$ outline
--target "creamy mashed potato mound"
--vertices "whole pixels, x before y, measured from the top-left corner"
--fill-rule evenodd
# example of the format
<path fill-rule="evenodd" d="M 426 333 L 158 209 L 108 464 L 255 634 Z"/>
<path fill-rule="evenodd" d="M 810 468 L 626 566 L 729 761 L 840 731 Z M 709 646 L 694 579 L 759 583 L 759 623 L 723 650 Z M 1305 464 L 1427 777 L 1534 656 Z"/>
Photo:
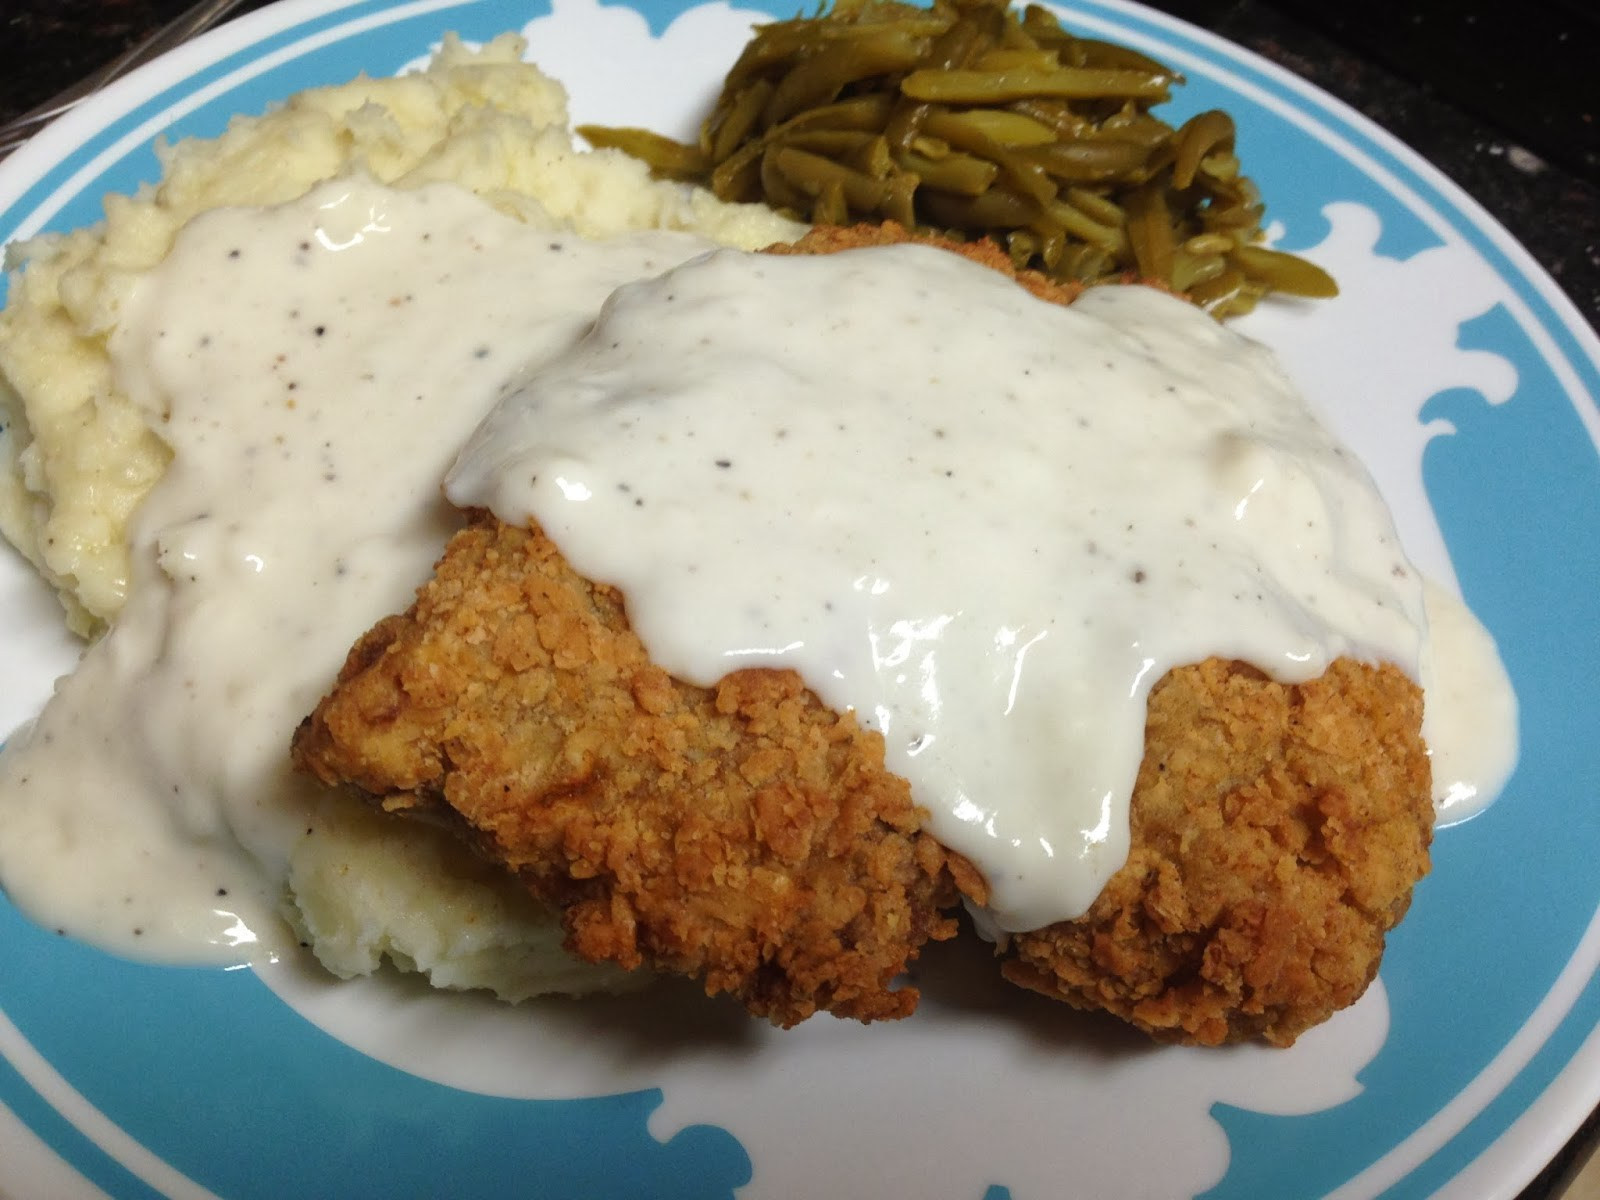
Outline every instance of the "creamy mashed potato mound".
<path fill-rule="evenodd" d="M 445 180 L 469 189 L 503 213 L 533 224 L 599 237 L 652 228 L 689 230 L 743 249 L 794 238 L 801 228 L 758 205 L 724 205 L 702 190 L 650 180 L 645 165 L 617 152 L 575 150 L 562 86 L 522 59 L 523 40 L 505 34 L 478 50 L 449 37 L 428 70 L 398 78 L 368 79 L 298 93 L 264 116 L 236 118 L 221 137 L 159 146 L 163 179 L 131 196 L 107 196 L 101 225 L 11 246 L 9 301 L 0 318 L 0 530 L 58 591 L 74 631 L 92 637 L 117 615 L 128 589 L 128 519 L 168 466 L 172 453 L 152 427 L 160 421 L 118 391 L 107 346 L 139 275 L 163 261 L 180 229 L 197 214 L 226 205 L 271 205 L 297 198 L 326 180 L 362 173 L 401 189 Z M 288 917 L 328 969 L 344 977 L 373 972 L 384 957 L 445 987 L 488 988 L 509 1001 L 549 991 L 574 992 L 622 986 L 628 978 L 614 968 L 581 965 L 562 952 L 560 927 L 518 888 L 484 868 L 445 836 L 427 828 L 397 830 L 374 815 L 326 812 L 295 853 L 286 883 Z"/>
<path fill-rule="evenodd" d="M 289 887 L 295 901 L 287 916 L 327 970 L 345 979 L 375 972 L 385 957 L 403 970 L 424 973 L 436 988 L 489 988 L 501 999 L 513 1003 L 539 994 L 618 990 L 644 984 L 652 977 L 646 972 L 628 973 L 608 964 L 590 965 L 564 953 L 562 928 L 522 889 L 505 885 L 497 869 L 476 858 L 456 840 L 420 825 L 402 824 L 351 804 L 340 804 L 318 814 L 314 833 L 299 846 L 290 863 Z"/>
<path fill-rule="evenodd" d="M 449 37 L 427 71 L 394 78 L 368 79 L 298 93 L 264 116 L 236 118 L 222 137 L 160 146 L 163 179 L 132 196 L 107 196 L 103 224 L 63 235 L 47 235 L 8 248 L 12 290 L 0 324 L 0 529 L 59 590 L 75 631 L 92 635 L 121 608 L 128 581 L 126 525 L 134 507 L 165 470 L 170 453 L 139 410 L 115 388 L 107 345 L 122 305 L 139 275 L 164 259 L 178 231 L 196 214 L 222 206 L 275 204 L 299 197 L 321 182 L 357 171 L 400 189 L 446 180 L 466 187 L 509 216 L 598 238 L 649 228 L 688 229 L 733 246 L 753 248 L 797 236 L 801 228 L 758 205 L 726 205 L 700 189 L 653 181 L 643 163 L 615 151 L 575 150 L 562 85 L 520 59 L 523 41 L 508 33 L 476 51 Z"/>

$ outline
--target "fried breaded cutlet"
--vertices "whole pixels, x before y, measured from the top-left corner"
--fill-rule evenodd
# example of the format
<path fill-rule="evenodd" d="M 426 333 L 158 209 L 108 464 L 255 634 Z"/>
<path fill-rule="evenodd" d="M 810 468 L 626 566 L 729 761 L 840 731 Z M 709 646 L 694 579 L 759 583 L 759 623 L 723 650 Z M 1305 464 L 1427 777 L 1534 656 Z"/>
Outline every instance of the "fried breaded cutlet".
<path fill-rule="evenodd" d="M 582 958 L 687 973 L 784 1026 L 822 1010 L 869 1020 L 909 1014 L 917 993 L 891 984 L 927 939 L 950 937 L 958 891 L 981 903 L 985 885 L 972 866 L 928 837 L 905 782 L 884 770 L 881 738 L 825 707 L 792 671 L 737 671 L 708 691 L 673 680 L 648 660 L 616 591 L 578 576 L 539 528 L 511 528 L 480 512 L 450 546 L 411 611 L 380 623 L 355 646 L 333 692 L 295 734 L 295 763 L 329 783 L 351 784 L 388 810 L 443 821 L 563 913 L 570 949 Z M 1215 660 L 1173 670 L 1150 695 L 1145 754 L 1131 802 L 1131 855 L 1084 918 L 1005 938 L 1000 969 L 1008 980 L 1081 1007 L 1106 1010 L 1163 1039 L 1211 1044 L 1256 1037 L 1282 1045 L 1358 997 L 1376 973 L 1385 938 L 1427 868 L 1432 812 L 1419 689 L 1397 670 L 1342 660 L 1313 682 L 1283 686 L 1244 664 Z M 875 227 L 818 230 L 789 252 L 816 253 L 905 240 L 904 231 Z M 1008 258 L 993 245 L 944 245 L 1015 277 Z M 1075 293 L 1025 271 L 1019 281 L 1046 300 L 1069 303 Z"/>
<path fill-rule="evenodd" d="M 1006 979 L 1082 1008 L 1107 1010 L 1163 1040 L 1211 1044 L 1257 1038 L 1282 1046 L 1360 997 L 1376 973 L 1387 933 L 1407 911 L 1414 883 L 1428 870 L 1432 820 L 1430 768 L 1421 737 L 1422 697 L 1418 687 L 1395 668 L 1339 659 L 1321 676 L 1301 685 L 1279 684 L 1243 663 L 1215 659 L 1171 671 L 1149 695 L 1145 751 L 1130 805 L 1130 854 L 1083 918 L 1012 937 L 1001 967 Z"/>
<path fill-rule="evenodd" d="M 578 576 L 541 531 L 510 527 L 480 512 L 454 539 L 410 612 L 381 622 L 354 646 L 334 690 L 294 737 L 294 762 L 329 783 L 351 783 L 391 811 L 443 821 L 562 912 L 571 951 L 589 961 L 678 972 L 701 979 L 709 993 L 731 992 L 753 1012 L 786 1027 L 822 1010 L 867 1021 L 908 1015 L 917 991 L 891 986 L 926 940 L 951 936 L 955 922 L 943 913 L 955 897 L 945 851 L 920 828 L 907 783 L 884 769 L 882 738 L 823 706 L 792 671 L 740 670 L 708 690 L 678 682 L 652 663 L 626 621 L 621 594 Z"/>

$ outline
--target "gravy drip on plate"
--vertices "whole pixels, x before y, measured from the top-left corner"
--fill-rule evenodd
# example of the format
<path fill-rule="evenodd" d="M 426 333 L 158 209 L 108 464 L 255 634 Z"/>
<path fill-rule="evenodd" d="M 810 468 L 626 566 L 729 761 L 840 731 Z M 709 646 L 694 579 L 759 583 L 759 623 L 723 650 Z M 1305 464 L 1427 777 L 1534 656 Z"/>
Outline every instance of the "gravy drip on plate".
<path fill-rule="evenodd" d="M 1218 655 L 1249 661 L 1282 682 L 1311 679 L 1338 655 L 1393 662 L 1417 677 L 1424 619 L 1421 581 L 1403 556 L 1389 515 L 1360 464 L 1321 427 L 1267 352 L 1177 299 L 1139 287 L 1094 288 L 1068 309 L 1037 300 L 1000 275 L 942 251 L 906 244 L 818 258 L 765 258 L 719 253 L 617 292 L 588 337 L 505 399 L 467 445 L 446 487 L 457 504 L 486 506 L 511 524 L 536 518 L 580 571 L 623 590 L 631 620 L 653 657 L 675 675 L 705 686 L 740 666 L 791 666 L 828 703 L 883 732 L 889 768 L 907 777 L 938 838 L 975 861 L 990 884 L 993 922 L 1023 931 L 1082 914 L 1127 855 L 1129 796 L 1142 753 L 1146 694 L 1170 668 Z"/>
<path fill-rule="evenodd" d="M 169 960 L 232 961 L 271 949 L 287 931 L 275 914 L 289 851 L 318 788 L 290 773 L 287 750 L 291 731 L 329 686 L 351 643 L 381 616 L 406 607 L 459 518 L 438 487 L 458 447 L 520 371 L 575 342 L 617 284 L 673 266 L 711 245 L 683 234 L 644 234 L 599 244 L 519 224 L 448 184 L 403 193 L 358 180 L 329 184 L 283 207 L 219 209 L 192 222 L 162 265 L 145 277 L 112 342 L 119 381 L 174 450 L 171 467 L 135 517 L 129 601 L 107 636 L 91 647 L 34 724 L 0 754 L 0 878 L 11 898 L 46 924 L 105 945 Z"/>
<path fill-rule="evenodd" d="M 1457 824 L 1478 814 L 1500 794 L 1516 766 L 1519 749 L 1518 705 L 1511 681 L 1491 635 L 1461 600 L 1431 580 L 1423 581 L 1429 636 L 1424 646 L 1421 669 L 1425 692 L 1423 735 L 1429 750 L 1437 826 Z"/>

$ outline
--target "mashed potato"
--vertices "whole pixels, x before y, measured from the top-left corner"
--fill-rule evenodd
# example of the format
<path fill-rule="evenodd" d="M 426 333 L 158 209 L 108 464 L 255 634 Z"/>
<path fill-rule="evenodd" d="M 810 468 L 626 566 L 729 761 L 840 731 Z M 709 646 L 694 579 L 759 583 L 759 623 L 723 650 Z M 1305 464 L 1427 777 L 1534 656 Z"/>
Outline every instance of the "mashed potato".
<path fill-rule="evenodd" d="M 117 615 L 128 587 L 127 529 L 131 513 L 164 472 L 172 454 L 145 412 L 118 390 L 108 349 L 124 304 L 141 274 L 162 261 L 179 230 L 195 215 L 221 206 L 274 204 L 297 198 L 324 181 L 361 172 L 401 189 L 444 180 L 466 187 L 514 218 L 595 238 L 648 228 L 685 229 L 746 249 L 794 238 L 801 228 L 756 205 L 727 206 L 699 189 L 651 181 L 643 164 L 616 152 L 574 150 L 562 86 L 519 59 L 524 43 L 509 34 L 474 52 L 450 38 L 427 71 L 394 79 L 366 79 L 300 93 L 266 116 L 237 118 L 221 138 L 162 147 L 163 179 L 134 196 L 108 196 L 104 224 L 65 235 L 48 235 L 11 248 L 10 302 L 0 318 L 0 529 L 59 591 L 74 630 L 92 636 Z M 488 987 L 509 1001 L 548 991 L 578 992 L 624 984 L 623 972 L 580 964 L 561 951 L 561 929 L 521 889 L 490 872 L 444 835 L 423 827 L 398 829 L 359 810 L 329 804 L 293 855 L 286 884 L 286 916 L 328 968 L 343 977 L 373 972 L 384 957 L 445 987 Z"/>
<path fill-rule="evenodd" d="M 164 178 L 133 196 L 108 196 L 104 224 L 62 236 L 48 235 L 10 248 L 7 265 L 24 268 L 12 278 L 9 304 L 0 316 L 0 530 L 60 592 L 74 631 L 92 635 L 119 611 L 127 586 L 126 525 L 131 512 L 167 467 L 168 449 L 114 383 L 106 345 L 137 275 L 163 260 L 178 230 L 199 212 L 227 205 L 274 204 L 298 197 L 320 182 L 359 170 L 401 188 L 447 180 L 468 188 L 508 215 L 541 223 L 552 220 L 590 238 L 649 228 L 689 229 L 731 245 L 752 248 L 797 236 L 800 228 L 758 205 L 725 205 L 703 190 L 652 181 L 642 163 L 615 151 L 575 151 L 561 85 L 521 59 L 522 39 L 505 34 L 476 52 L 449 38 L 427 71 L 397 78 L 369 79 L 299 93 L 265 116 L 237 118 L 220 138 L 160 147 Z"/>
<path fill-rule="evenodd" d="M 316 816 L 315 833 L 300 844 L 290 862 L 289 889 L 294 901 L 286 915 L 325 968 L 344 979 L 373 973 L 385 957 L 402 970 L 424 973 L 436 988 L 488 988 L 505 1001 L 516 1002 L 539 994 L 618 990 L 648 982 L 648 972 L 629 974 L 609 964 L 590 965 L 564 953 L 562 927 L 520 887 L 506 886 L 499 870 L 474 857 L 459 841 L 422 826 L 398 822 L 351 803 L 330 804 Z"/>

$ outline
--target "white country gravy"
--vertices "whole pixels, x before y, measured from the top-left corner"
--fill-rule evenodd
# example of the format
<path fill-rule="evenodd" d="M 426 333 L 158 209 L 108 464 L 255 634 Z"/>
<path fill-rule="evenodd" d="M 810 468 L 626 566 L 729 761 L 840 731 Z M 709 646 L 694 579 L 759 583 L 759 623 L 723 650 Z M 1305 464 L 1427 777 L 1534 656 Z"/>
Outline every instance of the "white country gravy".
<path fill-rule="evenodd" d="M 1282 682 L 1314 678 L 1338 655 L 1393 662 L 1417 677 L 1424 624 L 1422 581 L 1403 557 L 1390 517 L 1361 465 L 1319 425 L 1265 348 L 1236 335 L 1185 302 L 1143 287 L 1095 288 L 1069 308 L 1039 301 L 997 273 L 936 249 L 904 245 L 823 258 L 764 258 L 721 252 L 617 292 L 588 337 L 505 399 L 469 442 L 446 487 L 458 505 L 485 505 L 511 524 L 536 518 L 581 573 L 618 585 L 651 656 L 677 676 L 707 686 L 736 666 L 790 665 L 825 701 L 884 733 L 889 768 L 909 779 L 936 836 L 984 870 L 995 924 L 1017 932 L 1082 914 L 1127 855 L 1129 796 L 1141 757 L 1147 693 L 1169 669 L 1216 655 L 1247 660 Z"/>
<path fill-rule="evenodd" d="M 1492 636 L 1461 600 L 1431 581 L 1425 580 L 1424 600 L 1429 630 L 1420 667 L 1425 691 L 1425 708 L 1422 732 L 1430 753 L 1436 825 L 1455 824 L 1476 815 L 1499 795 L 1516 766 L 1519 748 L 1518 709 L 1515 693 Z"/>
<path fill-rule="evenodd" d="M 12 899 L 44 923 L 106 945 L 167 959 L 235 960 L 286 934 L 277 916 L 289 849 L 319 788 L 290 771 L 287 738 L 330 685 L 352 641 L 378 619 L 407 605 L 460 517 L 441 497 L 438 484 L 460 445 L 518 371 L 574 342 L 618 283 L 662 270 L 712 245 L 688 234 L 637 234 L 600 244 L 519 224 L 449 184 L 399 192 L 361 181 L 329 184 L 283 207 L 218 209 L 191 222 L 164 263 L 143 280 L 111 347 L 119 381 L 174 450 L 172 465 L 135 517 L 129 599 L 107 635 L 89 649 L 30 730 L 0 754 L 0 878 Z"/>
<path fill-rule="evenodd" d="M 1363 470 L 1317 426 L 1265 352 L 1179 302 L 1142 289 L 1100 289 L 1069 310 L 1035 301 L 995 274 L 936 251 L 906 247 L 809 260 L 718 253 L 616 293 L 592 333 L 578 341 L 613 288 L 688 260 L 707 244 L 668 234 L 598 244 L 521 227 L 448 187 L 407 194 L 349 182 L 276 209 L 224 209 L 197 220 L 142 286 L 113 347 L 120 380 L 157 418 L 175 461 L 138 514 L 128 606 L 27 734 L 0 756 L 0 881 L 37 919 L 105 945 L 168 959 L 236 960 L 274 937 L 285 859 L 315 791 L 287 771 L 288 735 L 329 684 L 350 643 L 380 616 L 405 607 L 457 518 L 437 490 L 456 449 L 493 407 L 450 475 L 450 498 L 519 521 L 535 515 L 581 571 L 620 586 L 649 651 L 673 673 L 706 684 L 739 665 L 793 665 L 826 700 L 885 732 L 890 766 L 908 776 L 937 833 L 986 871 L 1001 925 L 1021 930 L 1081 912 L 1126 853 L 1128 793 L 1140 755 L 1145 693 L 1170 666 L 1218 654 L 1248 659 L 1281 680 L 1310 678 L 1339 653 L 1393 661 L 1416 674 L 1425 628 L 1421 587 Z M 1429 705 L 1438 728 L 1459 724 L 1443 705 Z"/>

